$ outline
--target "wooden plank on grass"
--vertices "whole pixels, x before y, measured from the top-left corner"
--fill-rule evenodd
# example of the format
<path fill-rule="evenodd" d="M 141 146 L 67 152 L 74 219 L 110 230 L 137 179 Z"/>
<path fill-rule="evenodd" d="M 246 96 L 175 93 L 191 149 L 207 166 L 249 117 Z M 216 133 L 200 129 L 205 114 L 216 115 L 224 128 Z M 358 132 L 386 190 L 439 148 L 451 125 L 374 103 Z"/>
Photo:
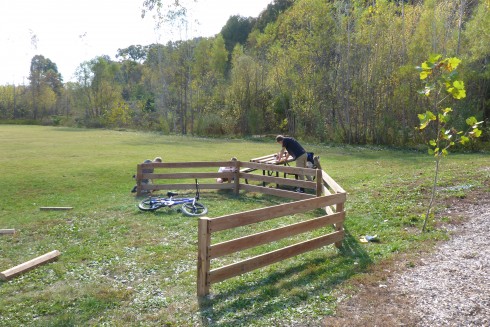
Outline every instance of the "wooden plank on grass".
<path fill-rule="evenodd" d="M 8 280 L 20 274 L 33 269 L 38 266 L 52 261 L 56 259 L 60 254 L 59 250 L 55 250 L 38 257 L 23 263 L 19 265 L 4 271 L 0 273 L 0 278 L 3 280 Z"/>
<path fill-rule="evenodd" d="M 52 210 L 71 210 L 74 208 L 72 207 L 40 207 L 40 210 L 45 210 L 43 211 Z"/>
<path fill-rule="evenodd" d="M 16 230 L 15 232 L 15 229 L 0 229 L 0 235 L 5 234 L 15 234 Z"/>

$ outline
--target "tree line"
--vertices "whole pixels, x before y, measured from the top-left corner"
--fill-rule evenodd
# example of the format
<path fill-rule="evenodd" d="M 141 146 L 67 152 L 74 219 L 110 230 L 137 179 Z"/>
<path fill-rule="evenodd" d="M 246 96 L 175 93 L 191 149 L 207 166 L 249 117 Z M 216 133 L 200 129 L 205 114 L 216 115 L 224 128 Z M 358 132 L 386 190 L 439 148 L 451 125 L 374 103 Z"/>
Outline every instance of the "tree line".
<path fill-rule="evenodd" d="M 275 0 L 257 18 L 232 16 L 217 36 L 172 42 L 164 44 L 134 45 L 118 50 L 115 60 L 105 55 L 80 64 L 75 74 L 77 81 L 64 83 L 55 63 L 39 54 L 32 58 L 28 85 L 0 85 L 0 119 L 5 122 L 28 122 L 87 127 L 126 128 L 205 136 L 240 136 L 284 133 L 312 141 L 366 144 L 406 145 L 419 142 L 416 130 L 418 123 L 417 113 L 422 112 L 427 101 L 416 92 L 422 85 L 415 68 L 431 54 L 437 53 L 462 59 L 460 71 L 468 97 L 454 106 L 453 125 L 464 125 L 464 117 L 475 116 L 488 126 L 490 95 L 490 27 L 489 2 L 484 0 Z M 149 9 L 160 0 L 146 0 Z"/>

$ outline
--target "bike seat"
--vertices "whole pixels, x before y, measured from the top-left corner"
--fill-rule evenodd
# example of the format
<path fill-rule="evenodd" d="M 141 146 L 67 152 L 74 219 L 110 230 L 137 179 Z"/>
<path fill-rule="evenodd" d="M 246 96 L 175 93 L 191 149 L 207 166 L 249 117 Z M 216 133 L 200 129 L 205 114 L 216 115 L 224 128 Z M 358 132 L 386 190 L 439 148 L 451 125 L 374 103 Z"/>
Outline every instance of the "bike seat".
<path fill-rule="evenodd" d="M 178 195 L 178 193 L 170 192 L 168 192 L 167 195 L 168 197 L 172 197 Z"/>

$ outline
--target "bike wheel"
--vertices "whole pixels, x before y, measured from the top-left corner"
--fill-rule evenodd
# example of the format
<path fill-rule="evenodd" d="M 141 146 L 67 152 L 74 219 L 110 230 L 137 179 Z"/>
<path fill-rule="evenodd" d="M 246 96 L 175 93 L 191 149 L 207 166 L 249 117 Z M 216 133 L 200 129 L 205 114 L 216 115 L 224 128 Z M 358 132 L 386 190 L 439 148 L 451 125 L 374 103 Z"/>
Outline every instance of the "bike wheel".
<path fill-rule="evenodd" d="M 190 203 L 184 203 L 182 206 L 182 210 L 185 215 L 190 216 L 200 216 L 206 214 L 208 210 L 203 204 L 196 202 L 194 204 Z"/>
<path fill-rule="evenodd" d="M 142 201 L 138 204 L 138 208 L 143 211 L 154 211 L 160 208 L 163 205 L 158 201 L 154 201 L 156 200 L 150 198 Z"/>

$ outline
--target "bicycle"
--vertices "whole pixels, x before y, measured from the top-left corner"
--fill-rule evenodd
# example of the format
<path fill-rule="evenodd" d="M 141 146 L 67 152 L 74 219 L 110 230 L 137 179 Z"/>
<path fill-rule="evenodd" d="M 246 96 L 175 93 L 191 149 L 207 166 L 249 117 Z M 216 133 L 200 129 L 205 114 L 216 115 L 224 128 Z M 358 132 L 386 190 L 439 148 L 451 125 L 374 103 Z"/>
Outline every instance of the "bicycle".
<path fill-rule="evenodd" d="M 200 199 L 200 193 L 199 184 L 196 178 L 196 196 L 187 198 L 181 197 L 182 198 L 177 198 L 178 193 L 171 192 L 167 192 L 167 198 L 158 196 L 154 197 L 150 196 L 150 197 L 142 201 L 138 204 L 138 208 L 143 211 L 154 211 L 161 208 L 166 207 L 170 208 L 178 205 L 182 205 L 181 209 L 184 214 L 188 216 L 200 216 L 206 214 L 208 210 L 206 206 L 205 206 L 197 201 Z"/>

